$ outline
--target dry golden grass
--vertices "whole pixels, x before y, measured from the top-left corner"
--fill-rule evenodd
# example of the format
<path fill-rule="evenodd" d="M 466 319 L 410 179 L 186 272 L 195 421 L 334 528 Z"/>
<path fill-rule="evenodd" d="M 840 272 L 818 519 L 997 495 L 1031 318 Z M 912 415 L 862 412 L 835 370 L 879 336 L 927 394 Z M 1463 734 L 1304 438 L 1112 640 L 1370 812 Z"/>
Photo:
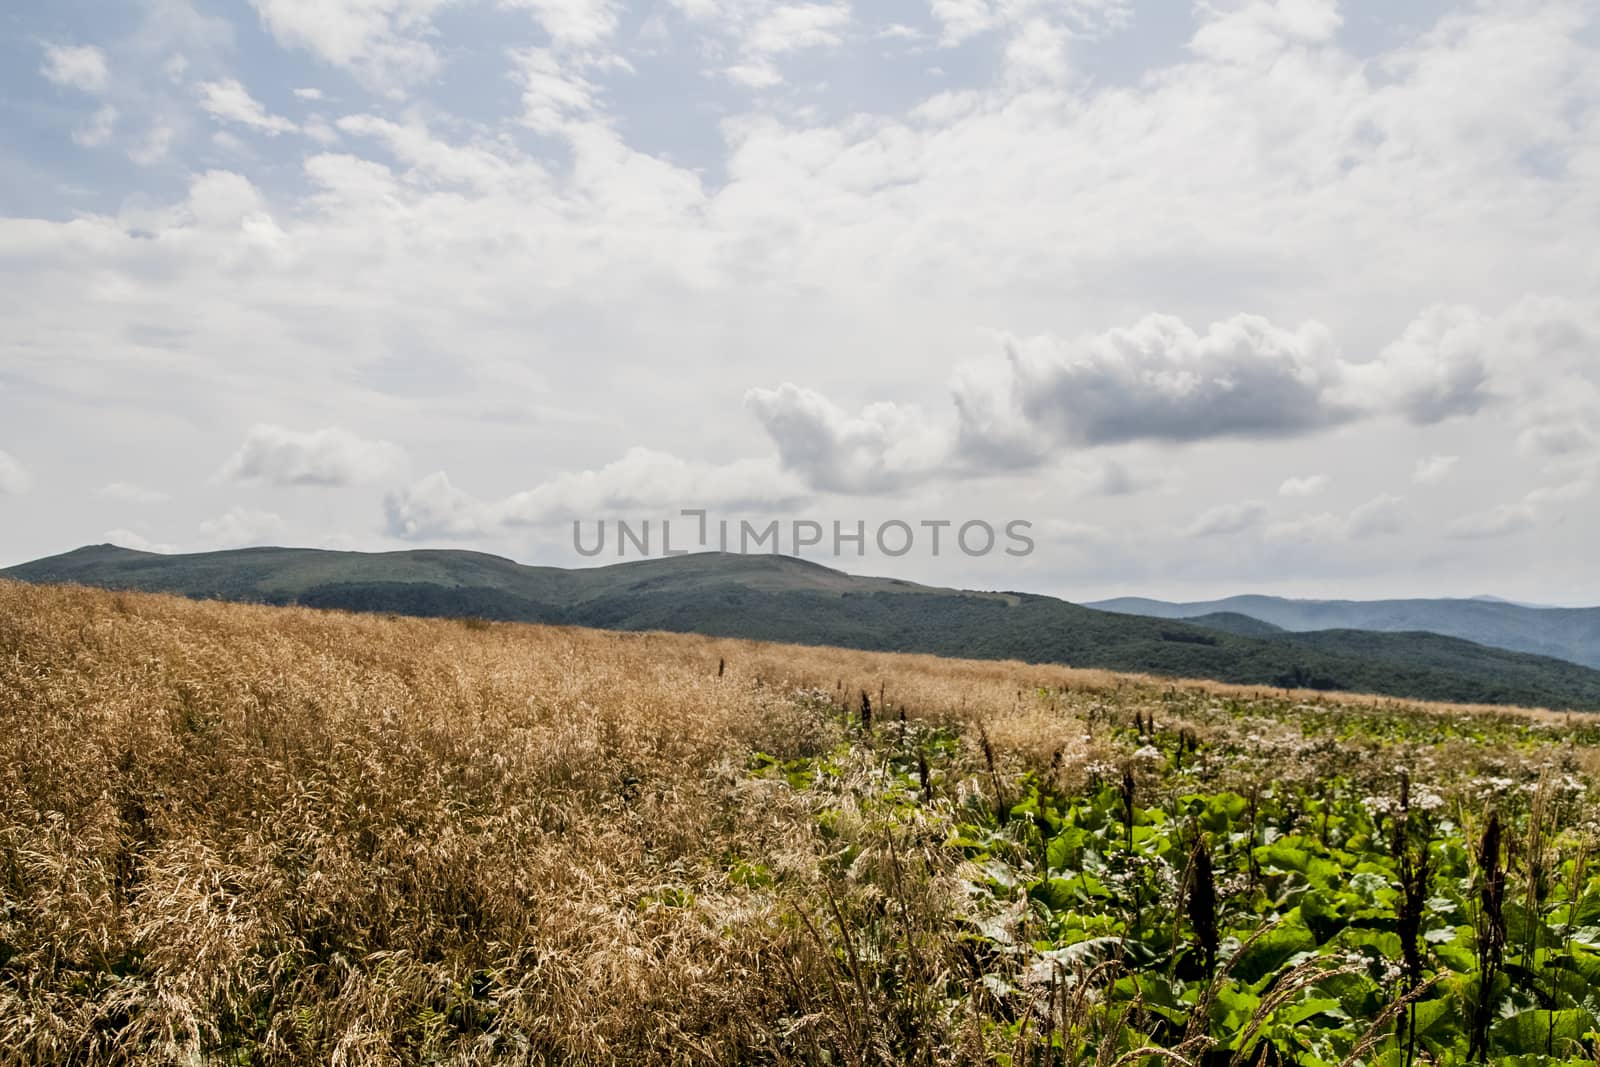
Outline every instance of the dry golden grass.
<path fill-rule="evenodd" d="M 1217 699 L 1284 701 L 1284 694 L 1001 662 L 971 662 L 689 637 L 336 614 L 0 582 L 0 1063 L 602 1063 L 889 1062 L 913 1048 L 921 1063 L 985 1062 L 990 1054 L 977 1008 L 952 1007 L 973 980 L 949 934 L 963 904 L 935 805 L 886 831 L 871 806 L 836 800 L 829 831 L 854 843 L 848 878 L 830 867 L 840 847 L 816 831 L 816 796 L 748 771 L 755 751 L 782 759 L 835 751 L 848 728 L 810 689 L 854 710 L 866 691 L 879 718 L 958 732 L 965 762 L 937 785 L 949 802 L 1023 770 L 1062 775 L 1125 756 L 1097 725 L 1143 709 L 1167 719 Z M 849 933 L 898 911 L 905 928 L 900 993 L 869 986 Z M 1384 708 L 1395 702 L 1317 694 L 1288 699 Z M 986 769 L 978 733 L 991 739 L 1000 769 Z M 870 886 L 895 885 L 893 910 Z M 1222 728 L 1189 715 L 1197 732 Z"/>

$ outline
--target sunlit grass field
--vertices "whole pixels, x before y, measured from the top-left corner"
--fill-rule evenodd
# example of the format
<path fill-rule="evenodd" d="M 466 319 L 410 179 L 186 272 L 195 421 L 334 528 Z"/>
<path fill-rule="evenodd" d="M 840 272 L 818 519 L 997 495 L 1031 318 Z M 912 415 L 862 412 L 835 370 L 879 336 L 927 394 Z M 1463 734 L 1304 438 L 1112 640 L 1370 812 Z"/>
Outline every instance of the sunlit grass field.
<path fill-rule="evenodd" d="M 1045 667 L 672 636 L 323 613 L 0 582 L 0 1064 L 1368 1064 L 1595 1062 L 1600 1021 L 1600 830 L 1593 790 L 1600 726 L 1588 717 L 1231 688 Z"/>

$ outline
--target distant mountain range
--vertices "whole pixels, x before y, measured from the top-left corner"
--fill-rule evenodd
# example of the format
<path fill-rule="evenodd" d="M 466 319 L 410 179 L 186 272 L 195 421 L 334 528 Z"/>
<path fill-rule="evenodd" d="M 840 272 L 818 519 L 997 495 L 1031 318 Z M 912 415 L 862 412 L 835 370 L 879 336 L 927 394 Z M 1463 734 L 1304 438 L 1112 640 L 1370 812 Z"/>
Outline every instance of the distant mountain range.
<path fill-rule="evenodd" d="M 877 650 L 1022 660 L 1270 686 L 1348 690 L 1410 698 L 1600 710 L 1600 671 L 1561 660 L 1503 650 L 1431 633 L 1371 633 L 1345 629 L 1293 634 L 1239 610 L 1188 622 L 1091 609 L 1043 595 L 935 588 L 895 579 L 860 577 L 788 556 L 706 553 L 579 569 L 528 566 L 474 552 L 422 550 L 375 554 L 264 547 L 193 555 L 160 555 L 101 544 L 0 571 L 0 578 L 172 593 L 193 597 L 350 610 L 574 625 L 623 630 L 663 630 Z"/>
<path fill-rule="evenodd" d="M 1100 610 L 1175 620 L 1186 619 L 1201 625 L 1219 625 L 1208 621 L 1217 615 L 1242 616 L 1291 632 L 1350 629 L 1384 632 L 1426 631 L 1499 648 L 1559 658 L 1600 669 L 1600 607 L 1584 608 L 1533 607 L 1489 597 L 1465 599 L 1401 599 L 1368 601 L 1288 599 L 1268 596 L 1237 596 L 1215 601 L 1177 603 L 1139 598 L 1121 598 L 1095 602 L 1086 606 Z M 1219 628 L 1242 632 L 1225 622 Z"/>

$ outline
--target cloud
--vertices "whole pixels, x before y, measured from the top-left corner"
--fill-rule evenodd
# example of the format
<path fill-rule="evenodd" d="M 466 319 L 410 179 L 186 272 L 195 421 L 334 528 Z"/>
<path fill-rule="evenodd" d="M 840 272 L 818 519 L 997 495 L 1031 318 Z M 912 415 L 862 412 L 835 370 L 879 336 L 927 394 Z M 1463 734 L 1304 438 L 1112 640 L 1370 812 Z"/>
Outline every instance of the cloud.
<path fill-rule="evenodd" d="M 47 45 L 41 74 L 55 84 L 91 94 L 103 93 L 109 84 L 109 70 L 105 54 L 100 48 L 92 46 Z"/>
<path fill-rule="evenodd" d="M 1487 321 L 1472 309 L 1457 307 L 1433 307 L 1411 322 L 1401 337 L 1386 347 L 1375 362 L 1351 368 L 1352 387 L 1365 395 L 1371 406 L 1391 406 L 1416 425 L 1432 425 L 1454 416 L 1474 414 L 1491 400 L 1490 369 L 1486 347 Z"/>
<path fill-rule="evenodd" d="M 1067 28 L 1042 17 L 1036 17 L 1029 20 L 1018 28 L 1004 50 L 1004 60 L 1007 76 L 1020 86 L 1038 83 L 1053 84 L 1064 82 L 1071 72 L 1068 50 L 1071 34 Z"/>
<path fill-rule="evenodd" d="M 120 112 L 114 107 L 107 105 L 98 109 L 91 118 L 88 124 L 76 128 L 72 134 L 73 142 L 83 147 L 97 147 L 107 142 L 113 134 Z"/>
<path fill-rule="evenodd" d="M 1578 476 L 1566 482 L 1531 489 L 1519 502 L 1500 505 L 1487 511 L 1466 515 L 1454 520 L 1447 528 L 1447 534 L 1455 539 L 1476 540 L 1502 537 L 1531 528 L 1548 519 L 1552 511 L 1560 507 L 1586 498 L 1593 492 L 1597 478 L 1597 468 L 1589 467 Z"/>
<path fill-rule="evenodd" d="M 178 134 L 176 128 L 164 123 L 158 123 L 148 129 L 138 145 L 128 152 L 129 159 L 138 166 L 147 167 L 156 165 L 167 159 Z"/>
<path fill-rule="evenodd" d="M 961 455 L 966 462 L 979 468 L 1018 469 L 1039 464 L 1061 447 L 1092 447 L 1143 441 L 1187 443 L 1220 438 L 1286 438 L 1307 436 L 1356 419 L 1395 413 L 1417 427 L 1471 415 L 1498 399 L 1535 395 L 1549 386 L 1526 372 L 1568 353 L 1575 368 L 1600 367 L 1600 336 L 1570 304 L 1526 299 L 1494 317 L 1464 307 L 1429 307 L 1367 363 L 1353 363 L 1343 358 L 1328 329 L 1315 321 L 1289 331 L 1258 315 L 1240 314 L 1198 332 L 1173 315 L 1149 315 L 1133 325 L 1075 339 L 1003 336 L 1004 362 L 991 359 L 958 367 L 953 384 Z M 1528 431 L 1529 447 L 1577 449 L 1586 443 L 1584 429 L 1535 429 Z"/>
<path fill-rule="evenodd" d="M 512 56 L 520 71 L 522 85 L 523 123 L 540 133 L 559 133 L 575 122 L 588 121 L 597 109 L 596 86 L 551 49 L 531 48 L 512 52 Z"/>
<path fill-rule="evenodd" d="M 591 517 L 603 511 L 713 507 L 729 510 L 759 508 L 788 509 L 808 495 L 804 486 L 765 460 L 747 459 L 720 464 L 691 461 L 649 448 L 632 448 L 619 459 L 595 470 L 563 473 L 534 488 L 509 497 L 496 507 L 501 521 L 514 527 L 573 517 Z"/>
<path fill-rule="evenodd" d="M 989 359 L 957 366 L 952 377 L 952 396 L 957 422 L 954 463 L 976 472 L 1002 472 L 1026 470 L 1041 465 L 1051 455 L 1053 445 L 1046 432 L 1022 412 L 1014 365 Z"/>
<path fill-rule="evenodd" d="M 248 509 L 236 506 L 223 515 L 201 522 L 199 526 L 199 534 L 209 544 L 225 548 L 263 545 L 282 539 L 287 529 L 287 524 L 283 518 L 275 513 Z"/>
<path fill-rule="evenodd" d="M 325 94 L 321 89 L 314 87 L 300 87 L 293 90 L 293 95 L 300 99 L 310 101 L 320 101 L 324 99 Z"/>
<path fill-rule="evenodd" d="M 904 23 L 891 23 L 880 30 L 875 34 L 875 38 L 881 40 L 901 40 L 915 42 L 925 39 L 926 35 L 923 31 Z"/>
<path fill-rule="evenodd" d="M 31 477 L 25 468 L 7 452 L 0 450 L 0 495 L 19 495 L 28 491 L 32 485 Z"/>
<path fill-rule="evenodd" d="M 205 82 L 198 86 L 202 109 L 216 118 L 260 130 L 272 136 L 297 130 L 296 124 L 282 117 L 269 114 L 259 102 L 255 100 L 241 83 L 233 78 L 219 81 Z"/>
<path fill-rule="evenodd" d="M 1517 439 L 1518 450 L 1524 454 L 1538 456 L 1562 457 L 1595 451 L 1600 444 L 1600 435 L 1586 417 L 1579 416 L 1530 426 L 1520 432 Z"/>
<path fill-rule="evenodd" d="M 1195 5 L 1202 22 L 1189 44 L 1191 51 L 1209 59 L 1241 65 L 1255 65 L 1272 59 L 1288 48 L 1327 42 L 1343 23 L 1336 0 L 1246 0 L 1242 3 L 1220 7 L 1205 3 Z"/>
<path fill-rule="evenodd" d="M 97 490 L 97 496 L 128 503 L 147 504 L 161 503 L 170 499 L 170 494 L 157 490 L 149 489 L 132 483 L 122 482 L 112 482 Z"/>
<path fill-rule="evenodd" d="M 822 3 L 777 4 L 754 25 L 744 42 L 748 49 L 760 55 L 772 55 L 813 48 L 833 46 L 841 43 L 841 31 L 850 23 L 850 8 L 844 4 Z"/>
<path fill-rule="evenodd" d="M 731 80 L 747 88 L 760 90 L 782 84 L 783 76 L 775 65 L 765 58 L 756 58 L 737 63 L 728 67 L 724 74 Z"/>
<path fill-rule="evenodd" d="M 1401 509 L 1404 499 L 1391 495 L 1382 495 L 1356 508 L 1351 512 L 1346 524 L 1347 537 L 1355 540 L 1401 532 L 1404 525 Z"/>
<path fill-rule="evenodd" d="M 26 211 L 0 221 L 0 307 L 15 333 L 0 412 L 37 428 L 41 449 L 70 429 L 17 406 L 51 394 L 120 415 L 71 428 L 74 446 L 51 448 L 50 492 L 67 496 L 32 528 L 68 537 L 73 494 L 107 481 L 90 456 L 161 461 L 131 413 L 158 390 L 203 455 L 225 457 L 194 413 L 293 412 L 304 430 L 368 411 L 449 444 L 448 468 L 466 489 L 525 487 L 525 457 L 609 456 L 619 433 L 677 454 L 719 458 L 777 453 L 760 422 L 727 416 L 748 385 L 827 384 L 844 420 L 860 420 L 867 398 L 926 413 L 913 431 L 960 444 L 900 462 L 891 442 L 823 431 L 822 483 L 905 486 L 995 512 L 1019 495 L 1070 519 L 1073 494 L 1112 447 L 1134 472 L 1169 472 L 1170 499 L 1097 499 L 1094 523 L 1149 532 L 1156 554 L 1196 512 L 1253 493 L 1289 517 L 1274 489 L 1288 473 L 1388 471 L 1403 485 L 1412 459 L 1473 445 L 1472 472 L 1415 497 L 1436 530 L 1459 513 L 1493 507 L 1521 448 L 1538 457 L 1581 443 L 1572 433 L 1541 432 L 1547 411 L 1593 409 L 1599 360 L 1585 342 L 1593 261 L 1596 44 L 1568 2 L 1460 6 L 1330 34 L 1329 6 L 1220 2 L 1176 14 L 1207 32 L 1196 48 L 1094 50 L 1068 37 L 1066 81 L 1014 80 L 1003 59 L 1034 18 L 1059 29 L 1080 5 L 1003 0 L 940 4 L 928 35 L 992 34 L 947 57 L 869 39 L 893 13 L 858 3 L 833 56 L 773 52 L 767 70 L 795 84 L 758 98 L 724 82 L 723 71 L 765 55 L 744 44 L 778 4 L 725 0 L 659 5 L 673 46 L 643 61 L 631 12 L 617 29 L 639 72 L 591 66 L 584 30 L 546 38 L 529 14 L 395 0 L 334 4 L 260 0 L 266 26 L 295 49 L 279 85 L 325 84 L 345 117 L 335 152 L 289 136 L 233 162 L 241 174 L 168 194 L 171 180 L 216 165 L 193 86 L 240 71 L 232 56 L 165 44 L 137 62 L 128 42 L 107 42 L 114 96 L 55 110 L 64 154 L 25 145 Z M 1442 585 L 1507 564 L 1494 550 L 1440 552 L 1420 514 L 1406 517 L 1415 542 L 1373 559 L 1318 559 L 1333 573 L 1361 565 Z M 71 133 L 105 102 L 121 109 L 109 143 L 170 164 L 143 174 L 68 167 Z M 551 58 L 528 108 L 536 136 L 478 98 L 499 79 L 503 48 L 535 46 Z M 1583 574 L 1576 523 L 1594 521 L 1569 505 L 1574 526 L 1538 542 L 1546 572 Z M 369 100 L 341 71 L 370 86 L 396 54 L 420 47 L 423 63 L 390 72 L 415 100 Z M 1137 332 L 1153 309 L 1184 325 L 1132 358 L 1099 331 Z M 272 503 L 314 538 L 330 501 L 285 493 Z M 121 93 L 142 69 L 183 109 L 154 114 Z M 1038 365 L 1009 359 L 997 332 L 1047 337 Z M 1270 325 L 1241 343 L 1212 337 L 1243 311 Z M 951 409 L 938 400 L 939 374 L 985 353 L 978 373 L 960 371 Z M 851 74 L 886 50 L 896 53 L 890 81 Z M 816 493 L 802 457 L 766 468 Z M 660 122 L 660 103 L 698 85 L 679 122 Z M 527 539 L 496 523 L 484 546 L 513 551 Z M 856 396 L 829 382 L 896 382 L 895 391 Z M 274 110 L 310 125 L 312 108 L 263 95 Z M 539 411 L 515 426 L 476 415 L 515 407 Z M 162 69 L 178 52 L 191 57 L 178 90 Z M 429 82 L 448 56 L 474 69 Z M 445 37 L 468 24 L 497 36 Z M 1314 344 L 1296 324 L 1327 324 Z M 318 79 L 309 61 L 341 67 Z"/>
<path fill-rule="evenodd" d="M 960 437 L 977 454 L 1016 451 L 1009 443 L 1043 438 L 1065 445 L 1093 446 L 1142 441 L 1186 442 L 1223 437 L 1288 437 L 1305 435 L 1353 417 L 1356 413 L 1329 398 L 1341 372 L 1337 353 L 1326 329 L 1314 323 L 1289 332 L 1258 316 L 1242 315 L 1214 324 L 1201 335 L 1173 316 L 1151 315 L 1131 326 L 1076 340 L 1006 338 L 1005 347 L 1010 369 L 1009 398 L 997 391 L 991 378 L 984 392 L 963 394 L 975 380 L 969 375 L 959 379 L 956 403 L 964 418 Z"/>
<path fill-rule="evenodd" d="M 1414 482 L 1421 484 L 1437 484 L 1447 479 L 1459 461 L 1459 457 L 1452 455 L 1437 455 L 1420 459 L 1416 462 L 1412 477 Z"/>
<path fill-rule="evenodd" d="M 1265 530 L 1266 539 L 1274 541 L 1332 543 L 1345 539 L 1346 520 L 1329 511 L 1270 523 Z"/>
<path fill-rule="evenodd" d="M 300 128 L 301 133 L 316 144 L 326 147 L 337 142 L 339 138 L 337 130 L 324 119 L 319 116 L 313 116 L 305 121 Z"/>
<path fill-rule="evenodd" d="M 498 156 L 473 147 L 453 147 L 436 140 L 427 128 L 415 119 L 404 125 L 370 115 L 349 115 L 338 120 L 338 130 L 348 134 L 371 137 L 381 142 L 391 154 L 414 171 L 417 177 L 453 185 L 463 185 L 484 191 L 502 190 L 528 178 L 519 174 L 517 168 Z"/>
<path fill-rule="evenodd" d="M 1157 476 L 1133 473 L 1122 463 L 1115 460 L 1106 460 L 1094 468 L 1087 484 L 1087 491 L 1096 495 L 1111 497 L 1132 496 L 1165 485 L 1164 479 Z"/>
<path fill-rule="evenodd" d="M 1530 491 L 1524 499 L 1525 503 L 1535 508 L 1544 508 L 1548 506 L 1574 502 L 1586 498 L 1593 492 L 1600 469 L 1600 465 L 1590 465 L 1577 476 L 1565 482 L 1536 488 Z"/>
<path fill-rule="evenodd" d="M 1300 477 L 1293 477 L 1286 479 L 1280 486 L 1277 493 L 1281 496 L 1305 497 L 1316 495 L 1326 488 L 1329 483 L 1328 476 L 1320 474 Z"/>
<path fill-rule="evenodd" d="M 806 488 L 768 462 L 748 459 L 725 464 L 701 463 L 642 448 L 633 448 L 618 460 L 597 469 L 562 473 L 534 487 L 491 502 L 457 489 L 444 472 L 437 472 L 400 491 L 389 493 L 385 500 L 386 530 L 393 536 L 408 540 L 468 538 L 508 529 L 538 526 L 575 519 L 600 519 L 622 512 L 646 510 L 671 515 L 685 508 L 733 510 L 788 509 L 806 496 Z"/>
<path fill-rule="evenodd" d="M 341 3 L 326 3 L 321 0 L 250 0 L 262 23 L 281 45 L 304 49 L 325 62 L 351 72 L 373 87 L 391 87 L 425 80 L 435 73 L 440 61 L 428 39 L 434 14 L 453 0 L 363 0 Z"/>
<path fill-rule="evenodd" d="M 1342 516 L 1327 512 L 1271 523 L 1264 532 L 1268 540 L 1310 542 L 1328 544 L 1356 541 L 1399 533 L 1404 529 L 1403 499 L 1392 495 L 1381 495 L 1355 508 L 1347 515 Z"/>
<path fill-rule="evenodd" d="M 253 234 L 257 239 L 266 238 L 275 228 L 262 192 L 243 176 L 229 171 L 214 170 L 198 175 L 191 179 L 188 199 L 183 208 L 195 228 L 202 233 L 225 234 Z M 236 259 L 242 250 L 235 250 L 231 258 Z"/>
<path fill-rule="evenodd" d="M 820 394 L 794 386 L 749 392 L 746 402 L 777 444 L 786 467 L 803 473 L 819 490 L 856 493 L 900 489 L 938 472 L 982 475 L 1023 471 L 1044 465 L 1068 450 L 1145 442 L 1185 444 L 1215 439 L 1306 437 L 1353 420 L 1397 413 L 1416 426 L 1471 412 L 1488 401 L 1491 376 L 1481 353 L 1487 338 L 1513 338 L 1530 318 L 1520 308 L 1494 319 L 1458 309 L 1432 309 L 1408 324 L 1403 336 L 1367 365 L 1345 361 L 1326 328 L 1314 322 L 1289 331 L 1260 316 L 1240 314 L 1198 333 L 1174 316 L 1150 315 L 1132 325 L 1072 340 L 1001 336 L 1005 358 L 962 363 L 953 374 L 954 428 L 935 427 L 917 411 L 880 403 L 854 419 Z M 1278 489 L 1282 496 L 1312 496 L 1328 485 L 1325 474 L 1287 479 Z M 1584 444 L 1583 430 L 1556 436 L 1532 430 L 1528 436 L 1551 448 Z M 1449 463 L 1437 457 L 1418 466 L 1417 480 L 1442 479 Z"/>
<path fill-rule="evenodd" d="M 1183 536 L 1190 538 L 1219 536 L 1236 534 L 1259 527 L 1265 522 L 1267 511 L 1265 505 L 1256 501 L 1248 501 L 1243 503 L 1217 506 L 1204 511 L 1187 527 L 1182 531 Z"/>
<path fill-rule="evenodd" d="M 1351 402 L 1374 411 L 1394 411 L 1416 426 L 1430 426 L 1449 419 L 1474 415 L 1493 404 L 1510 401 L 1528 403 L 1568 382 L 1580 381 L 1600 363 L 1600 329 L 1589 312 L 1565 301 L 1525 297 L 1497 315 L 1488 315 L 1470 307 L 1447 305 L 1430 306 L 1408 324 L 1400 337 L 1386 346 L 1373 361 L 1349 366 L 1342 395 Z"/>
<path fill-rule="evenodd" d="M 388 494 L 385 499 L 386 530 L 393 536 L 408 540 L 453 539 L 478 537 L 491 533 L 497 524 L 488 506 L 482 501 L 455 487 L 443 471 L 428 475 L 408 488 Z"/>
<path fill-rule="evenodd" d="M 333 487 L 380 481 L 401 471 L 405 465 L 404 451 L 389 442 L 365 440 L 341 428 L 332 427 L 310 432 L 298 432 L 279 426 L 262 424 L 251 428 L 242 447 L 225 461 L 218 475 L 222 480 L 250 484 Z"/>
<path fill-rule="evenodd" d="M 1015 27 L 1048 18 L 1077 37 L 1095 38 L 1107 30 L 1127 25 L 1132 16 L 1132 0 L 930 0 L 930 12 L 941 27 L 940 44 L 944 47 L 954 47 L 982 34 Z"/>
<path fill-rule="evenodd" d="M 1503 537 L 1533 527 L 1537 517 L 1536 510 L 1525 503 L 1498 506 L 1488 511 L 1460 517 L 1449 524 L 1446 531 L 1449 537 L 1464 540 L 1477 540 Z"/>
<path fill-rule="evenodd" d="M 764 89 L 780 84 L 784 79 L 775 59 L 796 52 L 841 46 L 852 21 L 850 4 L 841 2 L 766 3 L 761 0 L 671 0 L 684 16 L 712 36 L 706 46 L 713 55 L 733 50 L 738 58 L 723 68 L 723 75 L 748 89 Z"/>
<path fill-rule="evenodd" d="M 871 404 L 854 417 L 817 392 L 787 383 L 775 390 L 757 388 L 746 392 L 745 403 L 776 445 L 782 466 L 803 476 L 809 485 L 818 490 L 847 493 L 891 492 L 910 486 L 936 472 L 948 450 L 948 439 L 915 408 L 888 403 Z"/>
<path fill-rule="evenodd" d="M 948 47 L 958 45 L 972 37 L 989 30 L 996 24 L 997 18 L 990 0 L 931 0 L 932 13 L 942 26 L 941 43 Z"/>
<path fill-rule="evenodd" d="M 502 7 L 532 11 L 551 38 L 553 45 L 562 48 L 581 48 L 594 47 L 611 37 L 617 27 L 619 16 L 617 5 L 609 0 L 501 0 Z"/>

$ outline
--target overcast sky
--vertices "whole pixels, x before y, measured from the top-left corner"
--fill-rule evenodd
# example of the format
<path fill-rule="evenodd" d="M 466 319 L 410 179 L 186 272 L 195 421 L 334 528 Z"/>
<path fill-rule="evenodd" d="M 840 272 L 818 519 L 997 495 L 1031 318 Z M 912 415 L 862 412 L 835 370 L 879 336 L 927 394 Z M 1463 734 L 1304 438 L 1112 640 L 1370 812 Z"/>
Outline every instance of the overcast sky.
<path fill-rule="evenodd" d="M 352 548 L 471 547 L 530 562 L 573 564 L 572 519 L 664 517 L 690 506 L 733 518 L 1033 522 L 1033 555 L 846 555 L 837 566 L 943 584 L 1036 590 L 1081 599 L 1120 594 L 1475 595 L 1600 604 L 1600 4 L 1592 0 L 1201 0 L 893 0 L 775 3 L 764 0 L 129 0 L 21 0 L 0 18 L 0 564 L 103 541 L 170 552 L 267 543 Z"/>

